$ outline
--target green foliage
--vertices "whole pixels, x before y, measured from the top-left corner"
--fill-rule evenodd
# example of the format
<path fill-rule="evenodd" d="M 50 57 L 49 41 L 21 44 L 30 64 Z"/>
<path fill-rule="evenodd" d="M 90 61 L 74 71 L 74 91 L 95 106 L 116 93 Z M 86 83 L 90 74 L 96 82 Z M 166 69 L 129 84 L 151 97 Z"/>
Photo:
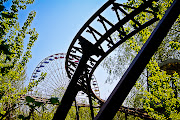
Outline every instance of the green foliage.
<path fill-rule="evenodd" d="M 150 75 L 148 79 L 149 83 L 150 89 L 149 93 L 146 89 L 145 90 L 141 84 L 137 84 L 137 88 L 140 89 L 144 96 L 144 98 L 140 100 L 142 101 L 144 105 L 143 104 L 144 109 L 148 112 L 151 117 L 158 119 L 176 119 L 180 117 L 180 110 L 179 112 L 180 106 L 180 99 L 177 92 L 179 92 L 180 84 L 180 78 L 178 74 L 176 73 L 175 73 L 171 76 L 172 75 L 167 75 L 165 71 L 161 71 L 157 63 L 153 58 L 147 66 L 148 69 L 151 75 Z"/>
<path fill-rule="evenodd" d="M 176 72 L 173 76 L 167 75 L 165 71 L 161 71 L 158 65 L 158 62 L 164 61 L 165 59 L 170 58 L 174 58 L 179 59 L 178 53 L 180 49 L 179 42 L 179 21 L 180 15 L 169 32 L 167 37 L 165 38 L 163 42 L 154 56 L 154 57 L 147 66 L 148 72 L 151 74 L 148 78 L 148 83 L 150 88 L 150 92 L 145 89 L 140 90 L 143 94 L 145 98 L 141 99 L 144 105 L 143 106 L 150 116 L 156 119 L 179 119 L 180 115 L 179 106 L 180 105 L 179 100 L 180 99 L 178 95 L 177 95 L 179 91 L 177 88 L 179 88 L 179 76 Z M 151 27 L 149 27 L 141 31 L 135 36 L 131 38 L 128 42 L 129 46 L 135 51 L 138 52 L 145 41 L 146 41 L 156 24 L 155 24 Z M 158 2 L 154 2 L 153 4 L 158 7 L 157 16 L 161 19 L 168 7 L 170 6 L 173 1 L 161 0 Z M 137 85 L 137 88 L 143 88 L 143 84 L 141 84 L 141 86 Z M 139 4 L 142 1 L 136 1 L 135 5 Z M 172 82 L 174 83 L 173 87 L 171 86 Z"/>
<path fill-rule="evenodd" d="M 92 120 L 91 116 L 91 112 L 89 107 L 80 107 L 78 112 L 79 114 L 79 119 L 82 120 Z M 76 110 L 75 106 L 72 106 L 67 115 L 66 120 L 73 120 L 71 119 L 75 120 L 76 118 Z M 94 108 L 93 111 L 94 109 L 94 114 L 97 115 L 99 108 Z"/>
<path fill-rule="evenodd" d="M 51 104 L 56 105 L 54 104 L 59 104 L 60 106 L 59 99 L 55 97 L 52 97 L 49 99 Z"/>
<path fill-rule="evenodd" d="M 179 40 L 180 36 L 179 32 L 180 26 L 179 28 L 180 22 L 180 15 L 170 30 L 168 34 L 161 44 L 157 51 L 151 60 L 142 74 L 139 78 L 137 84 L 132 89 L 128 96 L 123 104 L 132 107 L 141 107 L 143 103 L 143 108 L 147 111 L 150 116 L 156 119 L 180 119 L 180 107 L 179 109 L 180 103 L 179 88 L 180 78 L 177 72 L 172 75 L 168 75 L 165 71 L 162 71 L 158 65 L 158 64 L 167 59 L 172 58 L 176 59 L 180 59 L 179 53 L 180 47 L 180 42 Z M 152 25 L 142 30 L 137 34 L 129 39 L 126 43 L 120 46 L 113 55 L 107 58 L 104 62 L 103 66 L 108 72 L 111 76 L 113 75 L 116 77 L 121 77 L 123 72 L 128 65 L 127 64 L 131 62 L 134 57 L 139 51 L 143 45 L 147 40 L 156 26 L 157 22 Z M 153 8 L 150 8 L 156 11 L 156 16 L 160 19 L 162 18 L 166 11 L 170 6 L 173 0 L 160 0 L 157 2 L 153 2 Z M 142 11 L 135 19 L 144 24 L 147 20 L 152 18 L 153 16 Z M 144 0 L 129 0 L 126 4 L 130 5 L 134 7 L 138 7 Z M 130 30 L 134 23 L 130 22 L 127 29 Z M 109 79 L 113 82 L 114 77 Z M 147 82 L 147 76 L 148 78 L 148 86 L 146 86 Z M 141 16 L 145 16 L 146 20 Z M 132 97 L 135 92 L 137 94 Z M 131 9 L 128 10 L 131 11 Z"/>
<path fill-rule="evenodd" d="M 178 42 L 171 41 L 169 42 L 171 49 L 177 50 L 180 50 L 180 43 Z"/>
<path fill-rule="evenodd" d="M 4 3 L 8 1 L 6 0 L 2 0 L 4 1 L 0 1 L 0 67 L 0 101 L 0 119 L 17 119 L 18 115 L 20 111 L 17 108 L 21 105 L 20 96 L 26 94 L 28 88 L 24 87 L 23 88 L 23 83 L 26 79 L 26 72 L 25 74 L 26 69 L 26 65 L 29 60 L 32 56 L 31 55 L 31 49 L 34 44 L 35 41 L 37 40 L 38 34 L 35 29 L 30 27 L 33 20 L 36 14 L 36 12 L 35 11 L 31 11 L 28 16 L 22 27 L 19 25 L 18 12 L 21 10 L 25 10 L 28 4 L 32 4 L 35 0 L 12 0 L 11 2 L 11 6 L 8 10 L 4 5 Z M 26 40 L 29 36 L 29 40 L 27 45 L 24 45 L 24 40 L 26 36 Z M 26 99 L 29 100 L 29 98 Z"/>
<path fill-rule="evenodd" d="M 133 116 L 134 115 L 129 115 L 122 112 L 118 111 L 114 117 L 113 120 L 143 120 L 141 118 Z"/>
<path fill-rule="evenodd" d="M 39 78 L 37 79 L 39 80 L 34 80 L 30 83 L 29 83 L 28 87 L 28 91 L 32 91 L 32 88 L 38 85 L 39 82 L 43 81 L 47 74 L 48 73 L 44 73 L 42 72 Z"/>
<path fill-rule="evenodd" d="M 79 105 L 81 106 L 78 106 L 78 110 L 79 118 L 81 120 L 92 120 L 91 116 L 91 112 L 90 107 L 85 107 L 80 105 L 82 104 L 83 106 L 82 100 Z M 66 120 L 73 120 L 71 119 L 75 120 L 77 118 L 76 114 L 77 110 L 76 112 L 76 107 L 75 106 L 71 106 L 71 107 L 66 117 Z M 96 116 L 97 115 L 99 110 L 101 109 L 98 108 L 93 108 L 94 115 Z M 94 101 L 92 101 L 93 105 L 95 106 L 99 105 Z M 86 105 L 88 104 L 83 104 Z"/>
<path fill-rule="evenodd" d="M 35 101 L 35 99 L 30 96 L 27 96 L 25 97 L 26 101 L 25 99 L 25 103 L 29 108 L 29 115 L 25 117 L 24 115 L 18 115 L 18 118 L 23 120 L 27 120 L 31 119 L 31 116 L 33 119 L 34 115 L 33 115 L 35 110 L 38 110 L 36 109 L 42 107 L 44 110 L 44 107 L 45 103 L 41 102 Z"/>
<path fill-rule="evenodd" d="M 33 102 L 31 103 L 35 102 L 35 99 L 29 96 L 27 96 L 26 97 L 25 96 L 26 102 L 30 103 Z"/>

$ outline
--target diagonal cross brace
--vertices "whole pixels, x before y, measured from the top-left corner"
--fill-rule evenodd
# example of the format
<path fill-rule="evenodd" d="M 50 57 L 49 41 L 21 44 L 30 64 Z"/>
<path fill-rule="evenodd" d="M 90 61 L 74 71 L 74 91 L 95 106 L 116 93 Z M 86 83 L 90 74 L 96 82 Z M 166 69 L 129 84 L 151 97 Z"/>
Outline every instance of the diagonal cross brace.
<path fill-rule="evenodd" d="M 103 120 L 107 119 L 109 120 L 113 119 L 114 116 L 122 104 L 128 94 L 136 82 L 138 78 L 153 55 L 157 50 L 159 46 L 167 34 L 169 30 L 177 18 L 180 13 L 180 0 L 175 0 L 171 6 L 166 12 L 164 16 L 160 21 L 155 29 L 147 41 L 142 48 L 129 67 L 122 77 L 117 85 L 105 103 L 104 103 L 95 119 L 96 120 Z"/>

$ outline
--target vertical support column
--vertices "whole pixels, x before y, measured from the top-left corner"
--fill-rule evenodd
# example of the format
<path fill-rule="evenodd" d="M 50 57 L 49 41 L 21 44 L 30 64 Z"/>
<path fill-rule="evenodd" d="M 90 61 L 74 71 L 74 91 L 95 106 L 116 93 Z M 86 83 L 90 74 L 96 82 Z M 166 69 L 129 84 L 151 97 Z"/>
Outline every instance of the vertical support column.
<path fill-rule="evenodd" d="M 88 75 L 87 70 L 88 69 L 85 70 L 86 80 L 87 85 L 88 95 L 89 101 L 91 113 L 91 118 L 94 119 L 94 114 L 92 102 L 91 96 L 92 98 L 91 92 L 91 88 L 90 81 L 91 81 Z"/>
<path fill-rule="evenodd" d="M 79 120 L 79 108 L 76 101 L 76 97 L 75 99 L 75 103 L 76 111 L 76 120 Z"/>
<path fill-rule="evenodd" d="M 126 112 L 125 114 L 125 120 L 127 120 L 127 118 L 128 114 Z"/>
<path fill-rule="evenodd" d="M 56 113 L 54 115 L 53 120 L 64 120 L 66 117 L 68 112 L 71 107 L 74 100 L 77 94 L 80 89 L 79 85 L 77 83 L 79 79 L 80 75 L 82 75 L 82 74 L 84 70 L 84 66 L 85 66 L 87 61 L 88 61 L 89 56 L 85 56 L 83 55 L 80 61 L 76 71 L 75 72 L 69 84 L 61 101 L 61 103 L 57 109 Z"/>

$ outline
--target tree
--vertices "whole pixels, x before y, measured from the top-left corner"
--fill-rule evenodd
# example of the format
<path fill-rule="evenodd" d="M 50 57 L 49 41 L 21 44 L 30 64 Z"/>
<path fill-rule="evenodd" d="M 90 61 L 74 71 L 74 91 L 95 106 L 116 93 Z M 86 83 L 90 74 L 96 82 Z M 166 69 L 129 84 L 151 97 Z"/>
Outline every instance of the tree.
<path fill-rule="evenodd" d="M 35 41 L 37 40 L 38 34 L 35 29 L 36 28 L 31 29 L 31 24 L 36 14 L 36 12 L 35 11 L 31 11 L 28 16 L 28 17 L 24 23 L 23 26 L 20 26 L 18 20 L 18 11 L 23 10 L 25 10 L 28 5 L 33 3 L 35 1 L 33 0 L 12 0 L 10 9 L 6 9 L 6 6 L 3 4 L 9 0 L 2 0 L 4 1 L 0 1 L 0 67 L 1 65 L 0 72 L 0 84 L 1 82 L 0 89 L 0 118 L 3 119 L 7 118 L 8 119 L 13 119 L 17 118 L 17 113 L 18 115 L 17 109 L 16 109 L 20 103 L 19 99 L 21 95 L 25 94 L 28 90 L 25 88 L 20 87 L 17 83 L 22 83 L 25 79 L 25 71 L 26 65 L 28 61 L 31 56 L 31 49 L 34 44 Z M 28 45 L 24 45 L 24 43 L 25 37 L 29 37 Z"/>
<path fill-rule="evenodd" d="M 150 116 L 156 119 L 179 119 L 180 115 L 180 111 L 179 107 L 180 105 L 179 86 L 180 88 L 179 81 L 180 79 L 178 73 L 173 73 L 172 75 L 168 75 L 165 71 L 161 70 L 158 64 L 162 62 L 167 59 L 171 58 L 180 59 L 179 54 L 180 46 L 179 35 L 179 31 L 180 15 L 170 30 L 166 38 L 165 38 L 155 54 L 140 77 L 137 83 L 133 88 L 129 95 L 125 101 L 124 104 L 130 103 L 131 108 L 132 106 L 141 107 L 134 105 L 137 103 L 133 101 L 136 100 L 140 101 L 141 98 L 141 103 L 143 104 L 143 108 L 147 111 Z M 122 73 L 124 69 L 121 65 L 126 65 L 127 61 L 131 62 L 134 57 L 139 51 L 150 35 L 157 24 L 158 23 L 154 23 L 153 25 L 142 30 L 137 34 L 129 39 L 126 43 L 117 48 L 117 52 L 115 52 L 115 56 L 111 56 L 106 59 L 103 66 L 104 66 L 106 70 L 111 74 L 109 75 L 117 78 Z M 156 11 L 157 16 L 161 19 L 167 9 L 173 1 L 161 0 L 157 2 L 153 2 L 153 7 Z M 129 0 L 126 4 L 130 5 L 134 7 L 138 7 L 144 0 Z M 141 16 L 146 16 L 148 20 L 153 17 L 143 12 L 135 19 L 144 24 L 145 20 L 141 19 Z M 131 95 L 135 90 L 138 94 L 137 95 L 141 94 L 142 97 L 139 97 L 139 100 L 135 97 L 131 97 Z M 115 64 L 110 64 L 113 60 Z M 132 25 L 135 23 L 129 23 Z M 172 87 L 172 81 L 174 84 Z M 147 83 L 146 79 L 148 81 L 148 85 Z"/>

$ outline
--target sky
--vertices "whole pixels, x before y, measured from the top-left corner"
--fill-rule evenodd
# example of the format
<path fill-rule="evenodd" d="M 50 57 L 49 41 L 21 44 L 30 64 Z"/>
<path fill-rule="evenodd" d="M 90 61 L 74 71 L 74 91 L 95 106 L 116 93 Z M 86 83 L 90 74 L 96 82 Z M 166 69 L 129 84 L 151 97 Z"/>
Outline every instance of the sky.
<path fill-rule="evenodd" d="M 35 27 L 39 35 L 38 39 L 35 44 L 32 50 L 32 54 L 33 56 L 31 60 L 29 61 L 28 66 L 27 72 L 32 73 L 37 64 L 43 59 L 48 56 L 57 53 L 66 53 L 71 42 L 74 37 L 79 30 L 83 25 L 94 13 L 96 11 L 107 1 L 105 0 L 55 0 L 51 1 L 47 0 L 35 0 L 34 4 L 28 6 L 27 11 L 26 13 L 22 13 L 20 17 L 27 16 L 27 12 L 32 10 L 35 10 L 37 14 L 32 24 L 32 27 Z"/>
<path fill-rule="evenodd" d="M 36 16 L 32 24 L 32 27 L 35 27 L 37 32 L 39 33 L 39 35 L 38 39 L 32 49 L 32 57 L 29 62 L 27 66 L 27 79 L 31 79 L 30 78 L 34 70 L 41 60 L 42 60 L 48 56 L 53 54 L 60 53 L 66 53 L 71 42 L 79 30 L 92 15 L 108 0 L 50 0 L 35 0 L 34 4 L 30 5 L 28 5 L 26 10 L 24 11 L 20 11 L 19 13 L 20 23 L 22 24 L 26 19 L 30 11 L 35 10 L 36 12 Z M 108 90 L 106 91 L 100 90 L 102 97 L 107 99 L 108 95 L 106 95 Z M 105 88 L 110 85 L 105 85 L 103 80 L 103 82 L 98 82 L 98 85 L 102 87 L 99 89 Z M 102 75 L 101 69 L 96 73 Z M 115 83 L 114 86 L 111 86 L 111 90 L 115 87 Z M 103 72 L 103 76 L 106 77 L 106 76 Z M 123 2 L 125 0 L 121 0 L 123 4 Z"/>

